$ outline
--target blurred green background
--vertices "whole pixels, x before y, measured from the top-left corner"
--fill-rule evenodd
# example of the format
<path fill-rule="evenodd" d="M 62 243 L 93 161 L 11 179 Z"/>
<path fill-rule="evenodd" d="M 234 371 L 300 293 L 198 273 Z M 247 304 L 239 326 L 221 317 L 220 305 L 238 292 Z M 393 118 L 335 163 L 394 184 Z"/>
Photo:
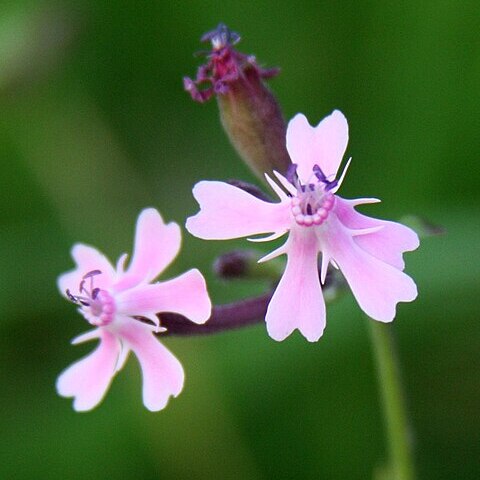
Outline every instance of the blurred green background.
<path fill-rule="evenodd" d="M 70 401 L 56 396 L 54 385 L 58 373 L 93 347 L 93 343 L 71 348 L 69 339 L 87 329 L 86 323 L 56 291 L 56 275 L 72 267 L 68 249 L 78 240 L 95 245 L 113 259 L 131 247 L 135 218 L 142 207 L 157 206 L 166 218 L 180 223 L 197 209 L 190 190 L 198 179 L 254 178 L 237 157 L 219 126 L 215 101 L 203 106 L 193 103 L 182 89 L 182 75 L 193 76 L 200 61 L 191 54 L 202 48 L 197 38 L 221 20 L 242 34 L 241 51 L 255 53 L 262 64 L 282 67 L 282 74 L 271 83 L 288 119 L 301 110 L 315 123 L 337 107 L 345 113 L 350 123 L 349 153 L 354 160 L 342 189 L 343 197 L 376 196 L 384 202 L 364 210 L 375 216 L 396 219 L 414 212 L 446 227 L 447 235 L 424 240 L 419 251 L 407 255 L 407 271 L 417 280 L 420 294 L 416 303 L 400 305 L 395 324 L 414 429 L 419 479 L 480 479 L 479 295 L 480 291 L 480 113 L 480 9 L 478 1 L 300 1 L 218 2 L 108 1 L 58 2 L 2 1 L 0 9 L 0 365 L 0 479 L 259 479 L 282 478 L 367 480 L 385 458 L 384 434 L 366 321 L 349 293 L 328 309 L 328 328 L 320 342 L 311 345 L 297 334 L 280 344 L 269 339 L 263 325 L 205 338 L 166 338 L 165 343 L 183 362 L 187 375 L 184 393 L 155 415 L 142 408 L 140 371 L 133 356 L 98 409 L 84 415 L 73 412 Z M 223 284 L 210 274 L 214 255 L 246 244 L 242 241 L 204 242 L 184 235 L 184 251 L 164 278 L 196 265 L 207 275 L 213 300 L 219 304 L 264 289 L 257 283 Z"/>

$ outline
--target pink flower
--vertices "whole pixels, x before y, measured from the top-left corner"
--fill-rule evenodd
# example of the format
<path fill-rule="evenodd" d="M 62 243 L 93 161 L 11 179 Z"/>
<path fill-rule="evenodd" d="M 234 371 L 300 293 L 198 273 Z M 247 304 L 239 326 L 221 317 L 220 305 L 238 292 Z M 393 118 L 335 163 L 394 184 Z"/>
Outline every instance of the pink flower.
<path fill-rule="evenodd" d="M 103 398 L 114 376 L 123 366 L 131 349 L 137 357 L 142 370 L 143 380 L 143 402 L 150 411 L 158 411 L 165 407 L 171 394 L 176 397 L 183 389 L 184 375 L 182 365 L 155 337 L 154 333 L 162 330 L 156 312 L 176 312 L 199 324 L 206 322 L 212 312 L 204 278 L 196 268 L 166 282 L 151 283 L 177 256 L 181 242 L 181 231 L 176 223 L 165 224 L 157 210 L 150 208 L 142 211 L 137 222 L 133 257 L 127 269 L 124 267 L 128 254 L 120 256 L 115 269 L 104 255 L 94 248 L 83 244 L 76 244 L 72 250 L 72 256 L 77 265 L 75 269 L 60 276 L 58 280 L 59 290 L 70 300 L 79 305 L 79 311 L 95 329 L 77 337 L 71 343 L 76 344 L 89 340 L 100 339 L 97 348 L 91 353 L 65 370 L 57 380 L 57 389 L 59 394 L 66 397 L 74 397 L 74 410 L 86 411 L 95 407 Z"/>
<path fill-rule="evenodd" d="M 335 111 L 313 128 L 304 116 L 300 113 L 290 121 L 287 131 L 287 148 L 293 163 L 286 177 L 274 172 L 284 191 L 266 174 L 267 181 L 281 200 L 276 204 L 261 200 L 238 188 L 222 182 L 203 181 L 194 186 L 193 193 L 200 206 L 200 212 L 187 220 L 186 226 L 190 233 L 204 239 L 228 239 L 267 233 L 272 235 L 252 241 L 266 241 L 278 238 L 288 232 L 288 238 L 282 246 L 260 260 L 265 262 L 282 254 L 287 254 L 286 269 L 269 304 L 266 316 L 267 330 L 273 339 L 281 341 L 297 329 L 310 341 L 317 341 L 323 333 L 326 318 L 325 305 L 321 291 L 329 263 L 341 269 L 357 301 L 366 314 L 378 321 L 389 322 L 394 319 L 397 302 L 413 301 L 417 295 L 416 284 L 403 272 L 404 264 L 401 253 L 416 249 L 419 244 L 418 237 L 412 230 L 398 223 L 375 219 L 359 213 L 354 208 L 359 205 L 379 202 L 372 198 L 349 200 L 336 195 L 345 175 L 348 163 L 338 181 L 336 176 L 348 142 L 348 124 L 342 112 Z M 321 276 L 318 272 L 318 256 L 321 252 Z"/>

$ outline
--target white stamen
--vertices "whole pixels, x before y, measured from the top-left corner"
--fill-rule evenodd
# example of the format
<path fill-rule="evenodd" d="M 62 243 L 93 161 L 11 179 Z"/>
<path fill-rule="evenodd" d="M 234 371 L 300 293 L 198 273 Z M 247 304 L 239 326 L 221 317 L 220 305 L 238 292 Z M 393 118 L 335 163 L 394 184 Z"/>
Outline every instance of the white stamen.
<path fill-rule="evenodd" d="M 268 183 L 272 189 L 282 201 L 287 199 L 288 197 L 284 191 L 273 181 L 267 173 L 264 173 L 265 177 Z"/>
<path fill-rule="evenodd" d="M 261 258 L 256 262 L 259 263 L 263 263 L 270 260 L 275 258 L 283 254 L 287 253 L 287 249 L 285 244 L 284 244 L 270 253 Z"/>
<path fill-rule="evenodd" d="M 343 182 L 350 164 L 352 159 L 353 158 L 349 158 L 345 167 L 340 177 L 336 186 L 331 190 L 329 190 L 333 193 L 336 193 L 339 189 Z"/>
<path fill-rule="evenodd" d="M 74 338 L 71 342 L 72 345 L 75 345 L 98 338 L 99 336 L 99 331 L 98 329 L 94 329 L 80 335 Z"/>
<path fill-rule="evenodd" d="M 359 199 L 354 199 L 346 200 L 348 203 L 354 207 L 359 205 L 368 204 L 380 203 L 381 201 L 380 199 L 374 198 L 357 198 Z"/>
<path fill-rule="evenodd" d="M 285 187 L 288 192 L 295 196 L 297 195 L 297 189 L 282 175 L 278 172 L 274 170 L 273 173 L 284 187 Z"/>
<path fill-rule="evenodd" d="M 274 240 L 281 237 L 282 236 L 286 233 L 287 233 L 287 229 L 283 231 L 277 232 L 267 236 L 268 237 L 254 238 L 247 238 L 248 241 L 253 242 L 264 242 Z"/>

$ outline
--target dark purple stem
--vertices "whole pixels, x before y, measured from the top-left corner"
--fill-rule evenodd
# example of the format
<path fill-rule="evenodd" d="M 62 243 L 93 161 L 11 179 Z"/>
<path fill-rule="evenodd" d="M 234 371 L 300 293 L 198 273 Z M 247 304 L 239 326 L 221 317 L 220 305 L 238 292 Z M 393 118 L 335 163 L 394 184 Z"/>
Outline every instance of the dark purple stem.
<path fill-rule="evenodd" d="M 159 315 L 162 326 L 168 330 L 160 335 L 183 335 L 181 336 L 211 334 L 226 330 L 231 330 L 263 322 L 266 314 L 268 304 L 274 292 L 272 291 L 260 296 L 223 305 L 213 306 L 211 318 L 204 325 L 197 325 L 181 315 L 172 313 L 163 313 Z"/>

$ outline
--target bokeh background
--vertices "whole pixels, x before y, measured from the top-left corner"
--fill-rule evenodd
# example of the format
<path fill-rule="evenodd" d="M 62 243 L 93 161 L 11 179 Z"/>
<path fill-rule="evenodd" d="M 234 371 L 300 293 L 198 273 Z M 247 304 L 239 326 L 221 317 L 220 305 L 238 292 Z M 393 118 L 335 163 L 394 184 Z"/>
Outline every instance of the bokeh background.
<path fill-rule="evenodd" d="M 385 458 L 384 433 L 366 321 L 349 293 L 328 309 L 328 328 L 319 343 L 311 345 L 297 334 L 280 344 L 269 339 L 263 325 L 204 338 L 167 338 L 164 343 L 182 360 L 188 377 L 183 394 L 160 413 L 152 414 L 142 407 L 140 371 L 133 356 L 101 405 L 90 413 L 76 414 L 69 401 L 56 396 L 54 385 L 58 372 L 90 350 L 94 344 L 70 347 L 69 340 L 88 326 L 56 290 L 56 275 L 72 267 L 69 250 L 76 240 L 93 244 L 113 258 L 130 249 L 136 215 L 145 206 L 157 206 L 167 219 L 181 223 L 197 209 L 191 194 L 191 186 L 201 178 L 255 180 L 233 151 L 220 127 L 215 103 L 196 105 L 182 89 L 182 75 L 194 75 L 199 61 L 191 55 L 201 48 L 199 36 L 222 21 L 242 34 L 241 51 L 255 53 L 262 64 L 282 67 L 282 74 L 271 83 L 287 118 L 302 110 L 315 123 L 337 107 L 346 113 L 350 126 L 349 153 L 354 159 L 342 192 L 345 197 L 374 196 L 384 201 L 365 210 L 375 216 L 396 219 L 413 212 L 445 227 L 447 234 L 424 240 L 419 251 L 407 255 L 407 270 L 417 281 L 420 294 L 416 303 L 399 305 L 395 326 L 414 431 L 419 479 L 480 479 L 479 295 L 480 291 L 480 114 L 480 8 L 477 1 L 269 1 L 247 2 L 82 1 L 3 1 L 0 8 L 0 431 L 0 479 L 264 479 L 277 478 L 368 479 Z M 210 268 L 216 254 L 244 245 L 244 241 L 204 242 L 184 234 L 184 251 L 164 278 L 196 265 L 206 274 L 214 302 L 221 303 L 262 291 L 266 286 L 253 282 L 227 284 L 215 279 Z"/>

